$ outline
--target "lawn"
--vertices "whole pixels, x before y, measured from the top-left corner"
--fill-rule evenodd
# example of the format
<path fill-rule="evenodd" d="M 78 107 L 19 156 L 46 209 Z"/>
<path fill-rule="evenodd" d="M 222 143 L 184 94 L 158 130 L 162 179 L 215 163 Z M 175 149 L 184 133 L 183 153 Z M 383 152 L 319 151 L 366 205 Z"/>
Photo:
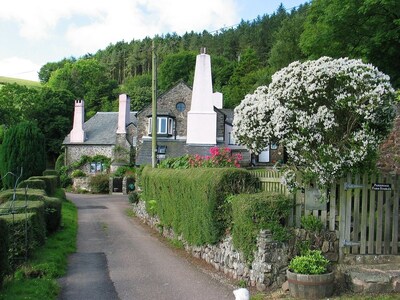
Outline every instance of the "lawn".
<path fill-rule="evenodd" d="M 41 87 L 41 83 L 39 82 L 27 80 L 15 78 L 0 76 L 0 89 L 2 85 L 9 83 L 16 83 L 20 85 L 24 85 L 28 87 Z"/>

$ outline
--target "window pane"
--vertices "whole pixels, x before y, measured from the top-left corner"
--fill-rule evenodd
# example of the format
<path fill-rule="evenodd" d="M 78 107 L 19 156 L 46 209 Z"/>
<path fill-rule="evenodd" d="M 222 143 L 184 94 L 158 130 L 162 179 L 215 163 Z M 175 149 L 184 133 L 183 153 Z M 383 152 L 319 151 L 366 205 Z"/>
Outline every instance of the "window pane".
<path fill-rule="evenodd" d="M 159 118 L 159 124 L 158 133 L 162 134 L 166 134 L 167 132 L 167 118 Z"/>

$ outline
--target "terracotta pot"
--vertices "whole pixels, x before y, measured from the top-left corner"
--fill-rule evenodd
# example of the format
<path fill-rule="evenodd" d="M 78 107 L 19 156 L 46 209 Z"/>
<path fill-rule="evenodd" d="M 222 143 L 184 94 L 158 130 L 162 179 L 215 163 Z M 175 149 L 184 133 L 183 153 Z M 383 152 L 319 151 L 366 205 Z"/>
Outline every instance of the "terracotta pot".
<path fill-rule="evenodd" d="M 333 294 L 334 282 L 334 272 L 318 275 L 309 275 L 294 273 L 287 270 L 287 278 L 289 286 L 290 295 L 295 298 L 312 299 L 320 299 L 324 298 L 329 297 Z"/>

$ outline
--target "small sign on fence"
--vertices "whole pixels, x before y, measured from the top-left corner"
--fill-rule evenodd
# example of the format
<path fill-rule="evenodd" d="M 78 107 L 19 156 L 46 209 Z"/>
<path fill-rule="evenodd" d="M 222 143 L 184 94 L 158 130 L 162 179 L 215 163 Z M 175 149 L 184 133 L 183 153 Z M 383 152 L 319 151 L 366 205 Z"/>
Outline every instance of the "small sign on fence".
<path fill-rule="evenodd" d="M 371 189 L 375 191 L 390 191 L 392 190 L 391 185 L 392 184 L 380 183 L 372 183 L 372 185 Z"/>
<path fill-rule="evenodd" d="M 305 190 L 305 208 L 308 210 L 326 210 L 326 201 L 323 200 L 322 194 L 320 189 L 311 187 L 306 187 Z"/>

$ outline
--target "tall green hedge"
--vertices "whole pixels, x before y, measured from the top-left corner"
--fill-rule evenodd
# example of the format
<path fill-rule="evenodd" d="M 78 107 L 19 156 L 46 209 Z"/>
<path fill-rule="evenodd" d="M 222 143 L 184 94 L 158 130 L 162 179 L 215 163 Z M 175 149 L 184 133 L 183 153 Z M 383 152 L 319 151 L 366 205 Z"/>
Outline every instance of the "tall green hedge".
<path fill-rule="evenodd" d="M 29 178 L 29 180 L 43 180 L 46 184 L 45 190 L 48 196 L 53 196 L 57 188 L 60 187 L 59 182 L 59 177 L 55 175 L 49 175 L 45 176 L 34 176 Z"/>
<path fill-rule="evenodd" d="M 9 240 L 9 235 L 8 228 L 6 220 L 0 218 L 0 287 L 1 287 L 4 276 L 9 272 L 9 262 L 8 258 Z"/>
<path fill-rule="evenodd" d="M 240 193 L 255 192 L 257 179 L 245 170 L 234 168 L 211 168 L 175 169 L 154 169 L 146 167 L 141 174 L 140 183 L 148 210 L 156 212 L 164 226 L 172 227 L 177 234 L 182 234 L 185 240 L 193 245 L 216 244 L 230 225 L 231 217 L 230 205 L 227 201 L 227 196 Z"/>
<path fill-rule="evenodd" d="M 261 193 L 237 195 L 231 198 L 232 204 L 232 216 L 233 220 L 232 233 L 232 237 L 234 246 L 243 253 L 247 261 L 251 261 L 253 257 L 253 251 L 256 250 L 256 239 L 261 229 L 269 229 L 272 234 L 272 238 L 276 241 L 280 242 L 285 241 L 289 238 L 289 234 L 285 225 L 293 204 L 293 200 L 282 194 L 267 192 L 261 192 Z"/>

